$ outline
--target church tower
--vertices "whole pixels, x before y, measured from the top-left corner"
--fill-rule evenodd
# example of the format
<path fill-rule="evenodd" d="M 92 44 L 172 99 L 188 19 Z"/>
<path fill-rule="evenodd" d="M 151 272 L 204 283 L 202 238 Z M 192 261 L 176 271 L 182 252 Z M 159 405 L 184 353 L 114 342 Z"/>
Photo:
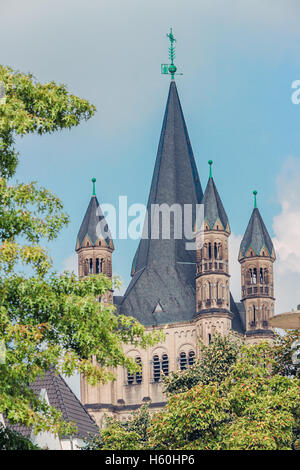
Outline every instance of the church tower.
<path fill-rule="evenodd" d="M 200 335 L 205 343 L 210 343 L 215 331 L 224 334 L 231 330 L 232 324 L 232 315 L 230 305 L 229 269 L 228 264 L 228 240 L 230 233 L 230 229 L 228 219 L 212 175 L 212 161 L 209 160 L 210 174 L 207 186 L 202 201 L 204 208 L 204 219 L 201 231 L 196 235 L 197 257 L 196 280 L 196 307 L 197 317 L 201 320 L 200 325 Z M 200 243 L 201 238 L 202 247 Z"/>
<path fill-rule="evenodd" d="M 76 247 L 76 251 L 78 255 L 78 274 L 80 278 L 90 275 L 103 273 L 110 278 L 112 277 L 112 255 L 114 247 L 110 231 L 96 196 L 95 189 L 96 178 L 92 178 L 93 188 L 93 193 L 77 236 Z M 81 392 L 81 400 L 84 406 L 91 403 L 99 403 L 103 402 L 108 403 L 112 401 L 113 384 L 105 384 L 100 387 L 92 386 L 88 384 L 85 378 L 81 376 L 80 384 Z M 106 303 L 113 303 L 113 291 L 107 291 L 99 301 Z M 91 415 L 95 417 L 93 410 L 90 410 Z M 96 359 L 92 358 L 95 365 Z"/>
<path fill-rule="evenodd" d="M 257 340 L 268 339 L 272 338 L 273 333 L 269 326 L 269 320 L 274 314 L 274 304 L 275 300 L 274 295 L 273 264 L 276 258 L 273 244 L 264 223 L 258 208 L 256 199 L 257 191 L 254 191 L 254 208 L 244 236 L 240 246 L 239 259 L 241 266 L 242 301 L 246 312 L 246 336 L 249 342 L 257 342 Z"/>
<path fill-rule="evenodd" d="M 95 193 L 95 186 L 96 178 L 93 178 L 93 194 L 84 217 L 77 237 L 76 246 L 76 251 L 78 255 L 78 273 L 79 277 L 102 273 L 111 278 L 112 274 L 112 254 L 114 250 L 114 246 L 110 232 Z M 103 301 L 113 302 L 112 292 L 107 292 Z"/>

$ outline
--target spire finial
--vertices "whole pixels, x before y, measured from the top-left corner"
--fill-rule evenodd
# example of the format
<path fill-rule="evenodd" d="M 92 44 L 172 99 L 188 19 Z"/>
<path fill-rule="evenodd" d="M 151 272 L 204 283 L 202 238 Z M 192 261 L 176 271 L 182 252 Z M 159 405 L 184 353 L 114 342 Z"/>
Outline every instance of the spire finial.
<path fill-rule="evenodd" d="M 175 73 L 176 75 L 183 75 L 181 74 L 176 73 L 177 69 L 177 68 L 174 63 L 175 55 L 175 44 L 176 40 L 173 33 L 172 28 L 170 28 L 170 33 L 166 35 L 169 38 L 170 42 L 169 52 L 169 56 L 171 63 L 172 64 L 162 64 L 161 67 L 161 73 L 163 74 L 167 74 L 171 75 L 171 79 L 174 80 Z"/>
<path fill-rule="evenodd" d="M 257 194 L 258 194 L 257 190 L 255 190 L 253 191 L 254 199 L 254 208 L 257 208 Z"/>
<path fill-rule="evenodd" d="M 213 161 L 211 160 L 209 160 L 208 163 L 210 166 L 209 178 L 212 178 L 212 167 Z"/>
<path fill-rule="evenodd" d="M 91 195 L 95 196 L 96 195 L 95 190 L 95 188 L 96 178 L 92 178 L 92 180 L 91 180 L 93 184 L 93 194 Z"/>

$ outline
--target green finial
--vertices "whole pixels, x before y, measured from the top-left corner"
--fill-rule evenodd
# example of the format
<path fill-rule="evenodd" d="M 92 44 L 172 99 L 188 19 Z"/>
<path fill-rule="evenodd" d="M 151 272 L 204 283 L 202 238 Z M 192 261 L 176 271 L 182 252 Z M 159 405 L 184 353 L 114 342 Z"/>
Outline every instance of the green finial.
<path fill-rule="evenodd" d="M 258 192 L 255 190 L 253 191 L 254 199 L 254 208 L 257 208 L 257 197 L 256 197 Z"/>
<path fill-rule="evenodd" d="M 175 55 L 175 44 L 176 40 L 173 34 L 172 29 L 171 27 L 170 29 L 170 33 L 166 36 L 168 37 L 170 41 L 169 54 L 169 59 L 170 57 L 171 64 L 169 67 L 169 71 L 171 75 L 171 78 L 173 81 L 177 68 L 174 64 Z"/>
<path fill-rule="evenodd" d="M 213 161 L 211 160 L 209 160 L 208 163 L 210 165 L 210 169 L 209 178 L 212 178 L 212 167 Z"/>
<path fill-rule="evenodd" d="M 93 196 L 95 196 L 96 195 L 95 190 L 95 188 L 96 178 L 92 178 L 92 180 L 91 180 L 93 184 Z"/>
<path fill-rule="evenodd" d="M 174 63 L 175 55 L 175 44 L 176 40 L 172 31 L 172 28 L 170 28 L 170 33 L 166 35 L 169 38 L 170 42 L 169 52 L 170 64 L 162 64 L 161 67 L 161 73 L 163 74 L 167 74 L 171 75 L 171 79 L 174 80 L 174 77 L 176 73 L 177 69 L 177 68 Z M 178 74 L 180 75 L 182 75 L 182 74 Z"/>

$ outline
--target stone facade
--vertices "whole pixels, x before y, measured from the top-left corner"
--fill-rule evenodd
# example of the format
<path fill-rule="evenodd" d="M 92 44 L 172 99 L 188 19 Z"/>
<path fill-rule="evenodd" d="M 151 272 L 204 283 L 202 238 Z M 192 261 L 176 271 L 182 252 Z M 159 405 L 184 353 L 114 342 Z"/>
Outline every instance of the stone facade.
<path fill-rule="evenodd" d="M 258 340 L 272 338 L 273 333 L 269 326 L 269 319 L 274 316 L 274 308 L 275 300 L 274 295 L 273 264 L 276 258 L 267 256 L 265 251 L 258 257 L 250 247 L 246 256 L 239 259 L 241 266 L 241 281 L 242 299 L 246 314 L 246 333 L 247 341 L 254 343 Z"/>
<path fill-rule="evenodd" d="M 161 328 L 165 334 L 165 341 L 147 350 L 124 345 L 124 352 L 142 365 L 139 373 L 131 374 L 119 366 L 115 372 L 116 380 L 108 384 L 92 387 L 81 377 L 81 400 L 99 426 L 103 425 L 104 414 L 123 420 L 144 403 L 149 403 L 151 411 L 159 409 L 167 402 L 162 389 L 162 374 L 185 369 L 194 363 L 199 354 L 199 342 L 209 345 L 216 333 L 224 335 L 234 332 L 247 342 L 252 343 L 264 340 L 272 341 L 273 333 L 268 324 L 269 320 L 274 314 L 274 297 L 273 264 L 276 258 L 273 245 L 255 202 L 255 206 L 242 241 L 238 258 L 241 265 L 242 302 L 235 302 L 230 292 L 229 254 L 228 245 L 230 230 L 228 219 L 212 175 L 212 161 L 210 161 L 210 175 L 204 194 L 201 185 L 175 83 L 171 81 L 148 203 L 148 215 L 155 204 L 181 205 L 189 204 L 195 207 L 202 202 L 204 209 L 204 219 L 196 238 L 196 250 L 188 251 L 184 239 L 171 238 L 167 240 L 160 236 L 154 239 L 142 237 L 133 260 L 131 272 L 132 279 L 123 297 L 113 297 L 112 291 L 101 301 L 115 302 L 119 313 L 137 318 L 149 332 Z M 113 243 L 108 231 L 100 238 L 97 229 L 97 223 L 106 224 L 97 198 L 93 194 L 77 238 L 78 267 L 80 276 L 102 272 L 111 278 Z"/>
<path fill-rule="evenodd" d="M 112 276 L 112 254 L 114 250 L 112 239 L 107 246 L 107 243 L 101 236 L 93 245 L 88 236 L 86 236 L 80 247 L 78 240 L 76 246 L 76 251 L 78 255 L 78 273 L 79 277 L 87 276 L 90 274 L 98 274 L 102 273 L 111 278 Z M 113 303 L 113 292 L 111 291 L 106 292 L 101 300 L 104 302 L 108 302 Z"/>

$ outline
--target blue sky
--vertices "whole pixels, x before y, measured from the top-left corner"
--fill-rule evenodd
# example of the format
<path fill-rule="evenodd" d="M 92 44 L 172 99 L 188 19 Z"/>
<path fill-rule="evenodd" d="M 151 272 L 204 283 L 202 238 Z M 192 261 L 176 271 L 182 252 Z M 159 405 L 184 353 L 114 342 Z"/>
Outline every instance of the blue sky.
<path fill-rule="evenodd" d="M 300 7 L 298 0 L 187 0 L 183 1 L 93 0 L 84 3 L 77 0 L 26 0 L 1 0 L 1 63 L 26 72 L 30 71 L 41 81 L 55 80 L 66 84 L 71 92 L 90 100 L 97 108 L 96 116 L 77 128 L 49 136 L 28 136 L 16 142 L 21 156 L 16 179 L 20 181 L 36 180 L 60 196 L 72 222 L 50 246 L 55 269 L 73 268 L 75 261 L 74 250 L 77 233 L 91 195 L 91 177 L 97 177 L 97 195 L 100 202 L 117 204 L 119 195 L 128 195 L 128 203 L 146 203 L 151 180 L 170 78 L 160 75 L 160 64 L 168 61 L 166 33 L 171 25 L 178 40 L 176 64 L 183 75 L 176 80 L 203 188 L 207 184 L 209 158 L 214 161 L 214 177 L 230 221 L 232 232 L 232 290 L 239 300 L 239 267 L 236 261 L 240 237 L 245 231 L 252 209 L 252 190 L 257 188 L 259 207 L 278 251 L 278 312 L 295 306 L 300 277 L 300 260 L 298 230 L 292 238 L 289 234 L 291 219 L 294 227 L 300 224 L 298 200 L 300 181 L 300 107 L 291 103 L 292 82 L 300 78 L 300 33 L 298 22 Z M 127 286 L 131 263 L 138 241 L 116 240 L 113 268 Z"/>

